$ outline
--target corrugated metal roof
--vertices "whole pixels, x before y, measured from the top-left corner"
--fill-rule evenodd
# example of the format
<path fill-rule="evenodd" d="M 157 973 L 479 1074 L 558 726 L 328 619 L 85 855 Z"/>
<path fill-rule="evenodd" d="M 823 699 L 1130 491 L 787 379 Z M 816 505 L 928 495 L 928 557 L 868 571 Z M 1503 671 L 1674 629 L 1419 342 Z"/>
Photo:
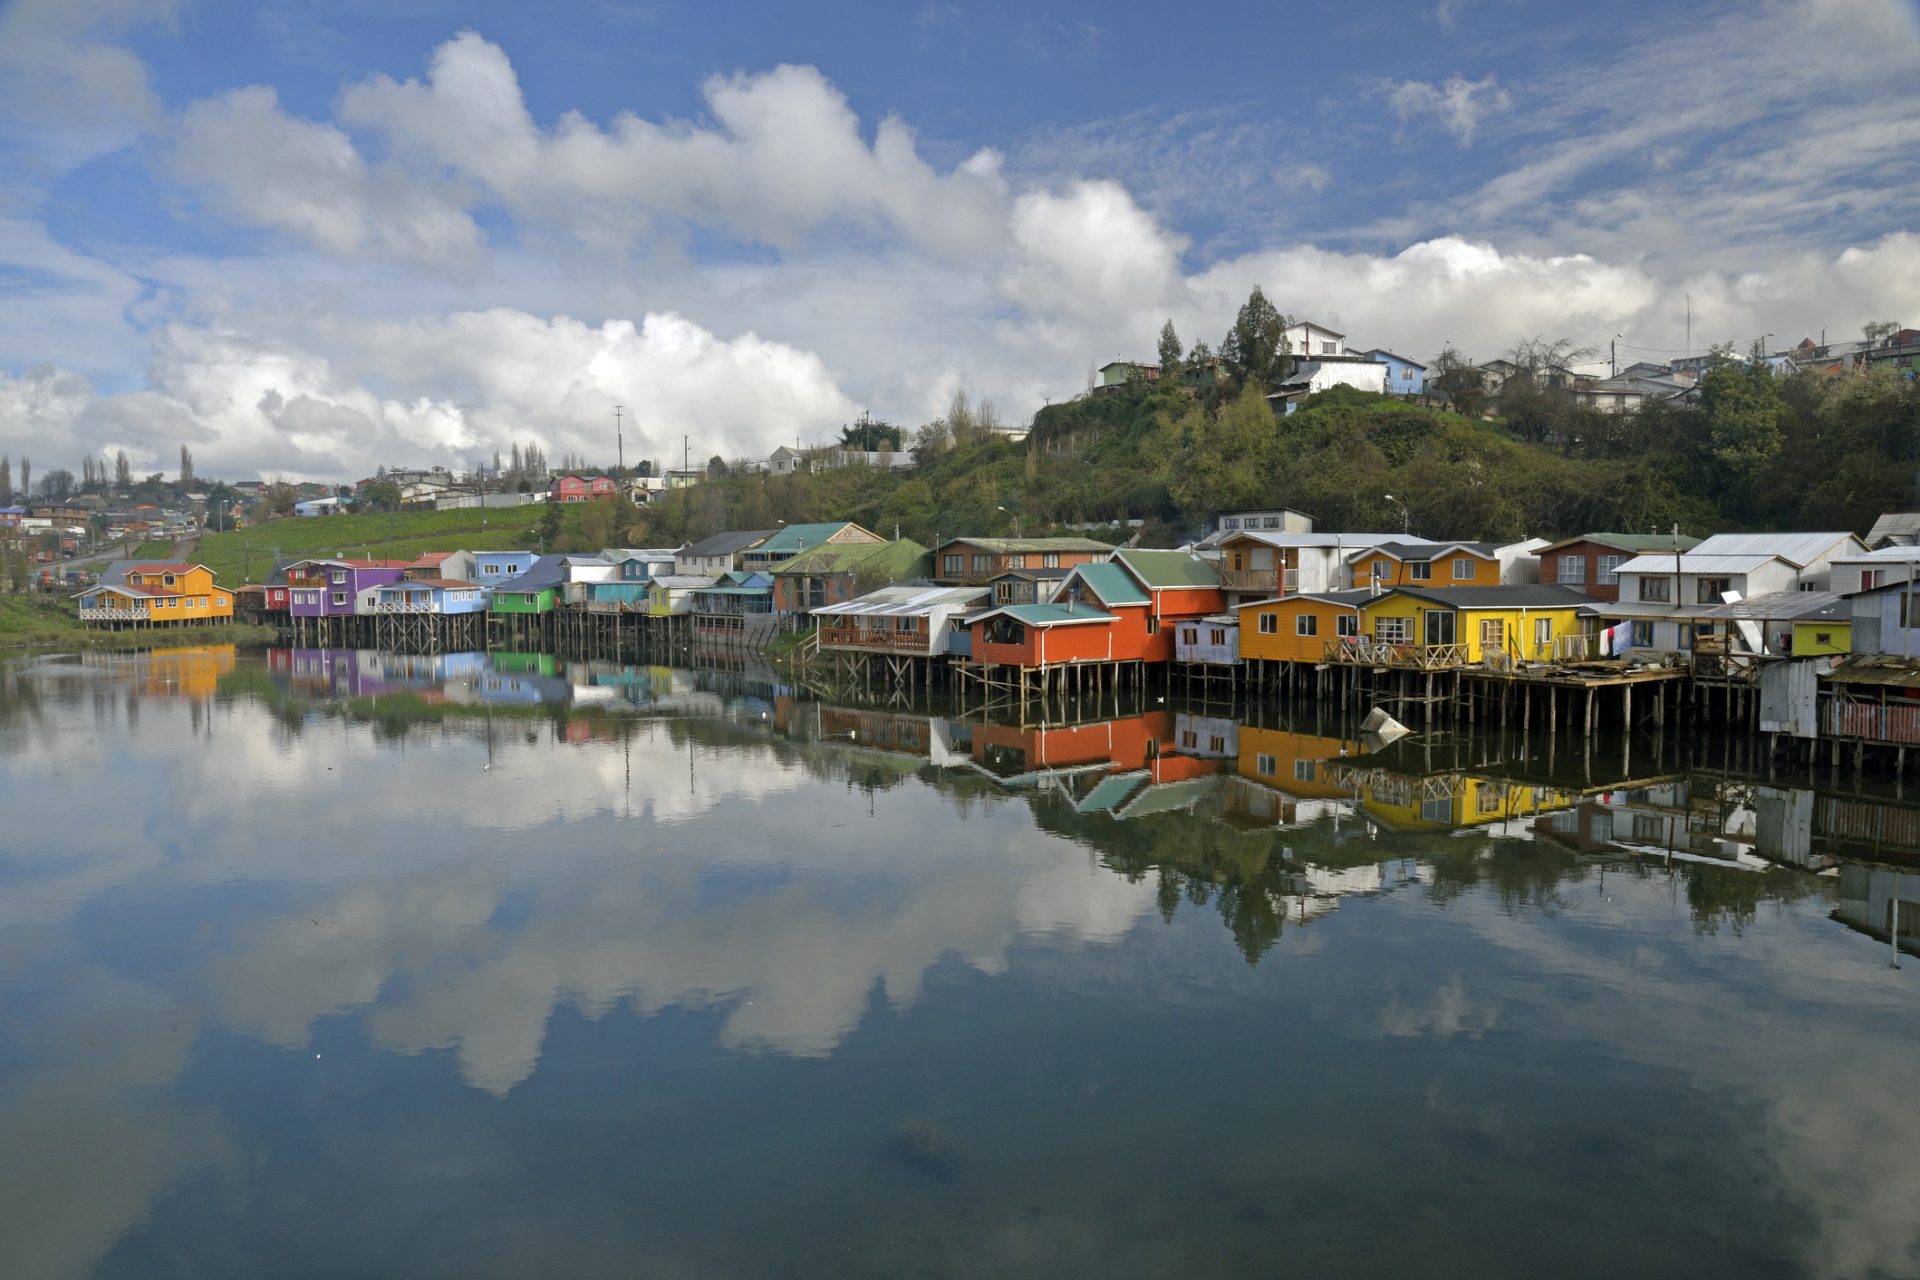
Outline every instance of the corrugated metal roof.
<path fill-rule="evenodd" d="M 960 606 L 984 602 L 991 594 L 986 587 L 891 587 L 881 589 L 840 605 L 822 608 L 815 612 L 831 616 L 920 616 L 944 606 Z"/>
<path fill-rule="evenodd" d="M 1851 533 L 1843 532 L 1772 532 L 1715 534 L 1698 544 L 1694 553 L 1705 555 L 1751 555 L 1778 556 L 1801 568 L 1830 552 L 1838 554 L 1865 549 Z M 1850 540 L 1857 544 L 1851 547 L 1835 547 Z"/>
<path fill-rule="evenodd" d="M 1129 549 L 1115 553 L 1115 560 L 1122 562 L 1151 588 L 1217 588 L 1220 584 L 1218 570 L 1214 564 L 1183 551 L 1154 549 Z"/>
<path fill-rule="evenodd" d="M 1781 591 L 1769 593 L 1712 608 L 1696 616 L 1707 619 L 1774 621 L 1802 619 L 1843 619 L 1850 616 L 1844 597 L 1838 592 Z"/>
<path fill-rule="evenodd" d="M 1149 604 L 1151 597 L 1120 564 L 1109 562 L 1098 562 L 1075 567 L 1074 576 L 1083 580 L 1101 603 L 1108 607 Z"/>
<path fill-rule="evenodd" d="M 1679 555 L 1679 572 L 1686 574 L 1748 574 L 1772 561 L 1784 561 L 1785 557 L 1773 554 L 1716 554 L 1696 551 Z M 1671 574 L 1675 572 L 1676 557 L 1670 554 L 1637 556 L 1621 564 L 1616 573 Z"/>
<path fill-rule="evenodd" d="M 1399 594 L 1451 607 L 1472 609 L 1527 608 L 1577 608 L 1591 602 L 1591 598 L 1569 588 L 1551 584 L 1517 584 L 1513 585 L 1451 588 L 1420 588 L 1400 587 L 1390 588 L 1385 594 Z"/>
<path fill-rule="evenodd" d="M 1024 624 L 1038 626 L 1106 622 L 1115 621 L 1115 616 L 1102 609 L 1083 604 L 1016 604 L 1004 606 L 974 617 L 971 621 L 978 622 L 1002 614 L 1013 617 Z"/>
<path fill-rule="evenodd" d="M 1856 655 L 1847 659 L 1822 678 L 1828 681 L 1845 684 L 1866 684 L 1904 688 L 1920 688 L 1920 659 L 1904 658 L 1891 655 Z"/>
<path fill-rule="evenodd" d="M 1106 552 L 1114 549 L 1112 545 L 1090 539 L 1069 536 L 1028 538 L 966 537 L 949 539 L 942 547 L 962 543 L 995 554 L 1059 551 L 1081 551 Z"/>
<path fill-rule="evenodd" d="M 1889 541 L 1912 542 L 1920 539 L 1920 512 L 1884 514 L 1876 520 L 1869 533 L 1866 540 L 1870 546 L 1878 547 Z"/>
<path fill-rule="evenodd" d="M 1292 533 L 1279 531 L 1237 529 L 1220 531 L 1201 541 L 1200 546 L 1216 546 L 1236 537 L 1244 537 L 1276 548 L 1318 548 L 1358 550 L 1389 544 L 1438 546 L 1442 545 L 1413 535 L 1377 533 Z"/>
<path fill-rule="evenodd" d="M 1866 562 L 1878 564 L 1887 562 L 1904 563 L 1920 559 L 1920 545 L 1891 545 L 1866 552 L 1837 557 L 1830 563 L 1837 564 L 1852 564 Z"/>

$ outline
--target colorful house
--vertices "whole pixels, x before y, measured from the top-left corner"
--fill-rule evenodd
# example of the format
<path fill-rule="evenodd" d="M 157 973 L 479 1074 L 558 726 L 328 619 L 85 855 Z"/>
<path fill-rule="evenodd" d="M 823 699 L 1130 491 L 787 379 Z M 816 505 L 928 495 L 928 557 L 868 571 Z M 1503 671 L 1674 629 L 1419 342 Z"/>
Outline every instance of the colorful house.
<path fill-rule="evenodd" d="M 1426 368 L 1422 364 L 1384 349 L 1374 349 L 1363 354 L 1369 359 L 1386 366 L 1386 378 L 1385 391 L 1391 395 L 1416 396 L 1424 394 Z"/>
<path fill-rule="evenodd" d="M 1441 589 L 1395 588 L 1363 606 L 1363 639 L 1348 650 L 1327 653 L 1327 659 L 1436 669 L 1484 662 L 1552 661 L 1560 640 L 1583 635 L 1587 629 L 1579 610 L 1592 602 L 1563 587 L 1538 585 Z"/>
<path fill-rule="evenodd" d="M 774 536 L 779 530 L 730 530 L 721 532 L 681 548 L 675 554 L 673 576 L 717 578 L 721 575 L 744 567 L 744 554 Z"/>
<path fill-rule="evenodd" d="M 1355 641 L 1363 632 L 1363 607 L 1379 598 L 1375 592 L 1360 590 L 1301 595 L 1259 601 L 1239 606 L 1239 654 L 1246 660 L 1316 664 L 1325 661 L 1330 643 Z"/>
<path fill-rule="evenodd" d="M 988 665 L 1032 668 L 1087 662 L 1169 662 L 1174 656 L 1173 625 L 1221 612 L 1225 600 L 1214 565 L 1182 551 L 1128 550 L 1113 553 L 1112 560 L 1078 565 L 1068 574 L 1051 604 L 1011 605 L 993 609 L 970 620 L 975 661 Z"/>
<path fill-rule="evenodd" d="M 212 570 L 203 565 L 142 563 L 125 565 L 118 582 L 103 581 L 78 595 L 80 620 L 91 625 L 175 625 L 231 622 L 233 613 L 232 593 L 217 584 Z"/>
<path fill-rule="evenodd" d="M 462 550 L 424 552 L 408 566 L 407 577 L 415 579 L 456 579 L 473 582 L 477 576 L 475 553 Z"/>
<path fill-rule="evenodd" d="M 434 579 L 406 579 L 371 587 L 370 613 L 379 614 L 459 615 L 488 612 L 491 589 L 470 581 L 448 578 Z"/>
<path fill-rule="evenodd" d="M 570 503 L 587 501 L 621 492 L 618 482 L 604 475 L 567 473 L 553 478 L 548 487 L 548 500 L 552 502 Z"/>
<path fill-rule="evenodd" d="M 779 563 L 772 570 L 774 611 L 782 614 L 807 613 L 849 601 L 877 587 L 926 577 L 931 566 L 927 548 L 907 538 L 894 542 L 824 544 Z"/>
<path fill-rule="evenodd" d="M 1353 585 L 1370 584 L 1378 588 L 1401 587 L 1491 587 L 1501 585 L 1500 545 L 1489 542 L 1464 542 L 1425 544 L 1398 542 L 1371 547 L 1351 557 Z"/>
<path fill-rule="evenodd" d="M 667 617 L 693 613 L 694 592 L 711 588 L 721 581 L 721 576 L 700 576 L 673 574 L 656 577 L 648 586 L 648 614 L 655 617 Z"/>
<path fill-rule="evenodd" d="M 566 581 L 564 557 L 553 556 L 537 558 L 531 566 L 517 576 L 497 584 L 493 589 L 489 606 L 493 614 L 511 616 L 534 616 L 552 613 Z"/>
<path fill-rule="evenodd" d="M 934 554 L 933 582 L 945 586 L 982 585 L 1011 569 L 1062 569 L 1106 559 L 1114 551 L 1111 545 L 1080 537 L 1043 537 L 1039 538 L 958 538 L 939 545 Z"/>
<path fill-rule="evenodd" d="M 526 550 L 474 551 L 471 579 L 488 585 L 514 577 L 526 572 L 539 559 L 535 552 Z"/>
<path fill-rule="evenodd" d="M 409 562 L 398 560 L 357 559 L 309 559 L 296 562 L 288 567 L 287 580 L 290 616 L 297 618 L 351 617 L 356 611 L 356 597 L 368 588 L 398 581 L 404 576 Z"/>

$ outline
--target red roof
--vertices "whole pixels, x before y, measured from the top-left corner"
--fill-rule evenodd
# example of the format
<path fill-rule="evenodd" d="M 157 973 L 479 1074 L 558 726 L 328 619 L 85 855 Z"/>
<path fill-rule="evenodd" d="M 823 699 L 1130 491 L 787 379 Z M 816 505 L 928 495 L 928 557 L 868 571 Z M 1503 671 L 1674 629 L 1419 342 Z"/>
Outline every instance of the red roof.
<path fill-rule="evenodd" d="M 443 564 L 454 552 L 427 552 L 420 555 L 411 565 L 419 567 L 434 567 Z"/>
<path fill-rule="evenodd" d="M 129 566 L 127 573 L 148 573 L 153 572 L 181 574 L 199 566 L 184 564 L 154 564 L 143 563 Z"/>

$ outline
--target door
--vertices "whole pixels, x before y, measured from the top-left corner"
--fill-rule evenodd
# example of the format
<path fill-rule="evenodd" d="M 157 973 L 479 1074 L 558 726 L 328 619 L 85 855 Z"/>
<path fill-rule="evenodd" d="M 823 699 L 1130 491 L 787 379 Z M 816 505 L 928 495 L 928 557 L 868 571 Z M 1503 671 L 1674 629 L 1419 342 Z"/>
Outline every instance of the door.
<path fill-rule="evenodd" d="M 1425 643 L 1428 647 L 1455 644 L 1455 613 L 1444 610 L 1433 610 L 1425 614 Z"/>

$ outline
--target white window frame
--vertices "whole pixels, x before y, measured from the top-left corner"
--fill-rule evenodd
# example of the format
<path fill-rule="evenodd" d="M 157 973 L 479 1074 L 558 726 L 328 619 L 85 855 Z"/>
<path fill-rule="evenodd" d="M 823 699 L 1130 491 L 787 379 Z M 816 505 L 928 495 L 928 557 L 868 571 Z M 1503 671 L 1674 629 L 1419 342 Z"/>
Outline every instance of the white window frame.
<path fill-rule="evenodd" d="M 1374 621 L 1374 630 L 1375 640 L 1380 643 L 1401 644 L 1411 643 L 1413 631 L 1413 619 L 1403 616 L 1394 615 L 1377 617 Z"/>
<path fill-rule="evenodd" d="M 1318 636 L 1317 625 L 1318 619 L 1316 614 L 1304 612 L 1296 617 L 1296 637 L 1313 638 Z"/>
<path fill-rule="evenodd" d="M 1258 615 L 1258 628 L 1259 634 L 1268 635 L 1274 635 L 1278 633 L 1278 620 L 1277 615 L 1271 612 L 1263 612 Z"/>
<path fill-rule="evenodd" d="M 1452 577 L 1454 581 L 1470 580 L 1475 576 L 1472 558 L 1464 556 L 1454 557 L 1452 563 Z"/>

